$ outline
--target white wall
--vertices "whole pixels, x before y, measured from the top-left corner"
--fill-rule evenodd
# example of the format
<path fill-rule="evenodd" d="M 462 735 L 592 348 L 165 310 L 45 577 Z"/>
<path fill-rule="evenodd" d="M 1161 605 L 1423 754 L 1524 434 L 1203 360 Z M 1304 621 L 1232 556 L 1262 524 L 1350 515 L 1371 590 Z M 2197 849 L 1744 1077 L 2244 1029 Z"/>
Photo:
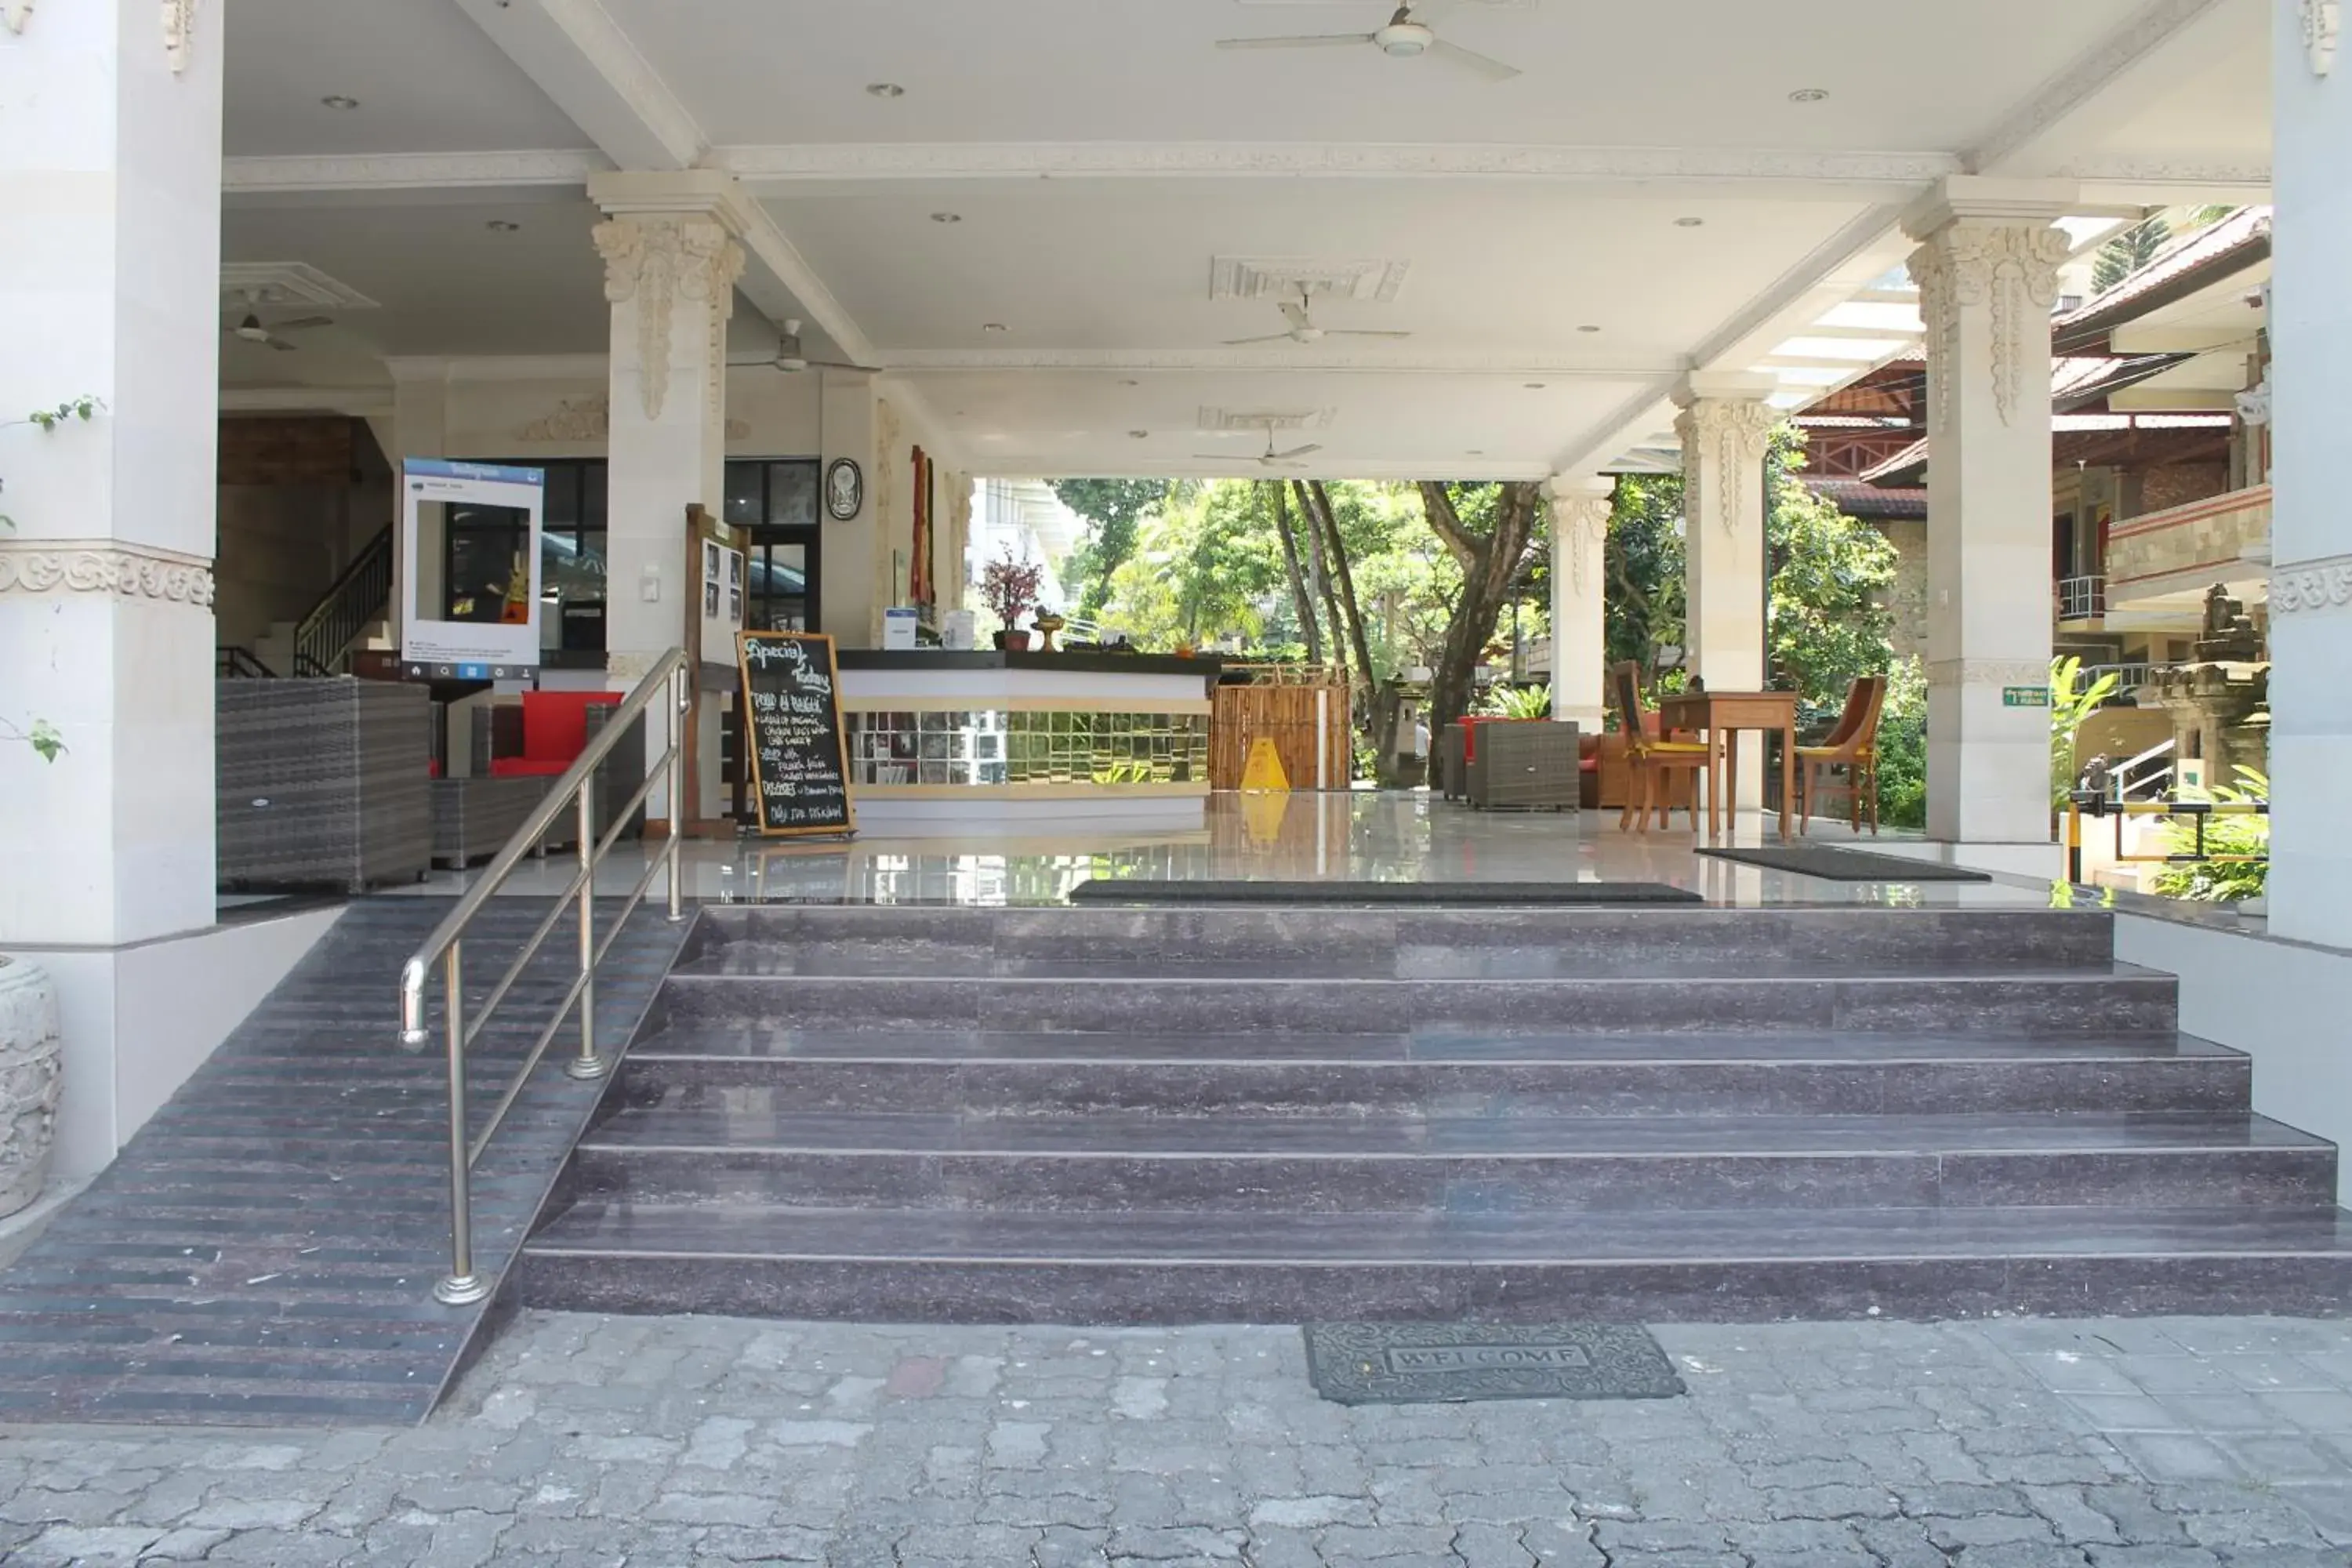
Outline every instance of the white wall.
<path fill-rule="evenodd" d="M 2208 929 L 2119 912 L 2115 918 L 2117 956 L 2121 961 L 2179 975 L 2181 1030 L 2246 1052 L 2253 1058 L 2253 1108 L 2257 1112 L 2352 1149 L 2352 1054 L 2344 1047 L 2342 1020 L 2352 1012 L 2352 952 Z M 2352 1159 L 2339 1163 L 2338 1203 L 2352 1204 Z"/>

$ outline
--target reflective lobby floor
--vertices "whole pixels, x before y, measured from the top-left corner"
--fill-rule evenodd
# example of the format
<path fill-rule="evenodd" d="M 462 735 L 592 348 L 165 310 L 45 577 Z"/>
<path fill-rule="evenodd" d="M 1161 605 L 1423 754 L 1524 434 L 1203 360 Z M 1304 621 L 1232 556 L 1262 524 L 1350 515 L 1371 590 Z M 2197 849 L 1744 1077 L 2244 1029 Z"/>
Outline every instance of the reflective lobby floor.
<path fill-rule="evenodd" d="M 866 834 L 846 842 L 745 839 L 689 844 L 686 856 L 686 895 L 702 900 L 1030 904 L 1060 902 L 1076 884 L 1094 879 L 1524 882 L 1651 881 L 1693 889 L 1715 904 L 1743 906 L 1795 902 L 2047 908 L 2050 887 L 2012 879 L 1986 883 L 1843 882 L 1753 868 L 1697 855 L 1690 830 L 1621 833 L 1614 810 L 1560 815 L 1478 812 L 1428 793 L 1349 793 L 1213 796 L 1204 828 L 1171 832 L 1076 824 L 1048 836 L 977 825 L 967 834 L 928 829 L 922 837 Z M 562 855 L 519 869 L 506 891 L 542 896 L 564 890 L 576 868 Z M 646 849 L 619 846 L 600 871 L 599 892 L 626 894 L 644 871 Z M 1889 849 L 1916 834 L 1855 838 L 1841 824 L 1815 822 L 1815 841 Z M 1778 843 L 1777 819 L 1743 814 L 1734 843 Z M 444 895 L 463 889 L 477 873 L 441 872 L 406 891 Z"/>

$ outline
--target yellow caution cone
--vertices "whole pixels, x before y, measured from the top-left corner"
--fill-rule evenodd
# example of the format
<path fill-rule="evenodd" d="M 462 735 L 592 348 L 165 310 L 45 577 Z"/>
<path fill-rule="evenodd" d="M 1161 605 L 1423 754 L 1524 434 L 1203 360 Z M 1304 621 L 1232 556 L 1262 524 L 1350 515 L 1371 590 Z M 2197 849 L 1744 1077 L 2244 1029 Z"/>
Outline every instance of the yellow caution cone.
<path fill-rule="evenodd" d="M 1264 791 L 1287 793 L 1290 785 L 1273 741 L 1265 737 L 1253 742 L 1246 762 L 1241 787 L 1244 792 Z"/>

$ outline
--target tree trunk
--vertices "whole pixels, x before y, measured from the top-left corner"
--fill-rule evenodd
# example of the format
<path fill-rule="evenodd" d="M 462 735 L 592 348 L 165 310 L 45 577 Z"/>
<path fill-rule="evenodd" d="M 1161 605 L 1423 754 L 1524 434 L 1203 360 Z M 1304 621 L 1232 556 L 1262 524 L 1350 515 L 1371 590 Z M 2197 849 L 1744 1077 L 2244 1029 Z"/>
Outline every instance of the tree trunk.
<path fill-rule="evenodd" d="M 1456 559 L 1464 578 L 1462 595 L 1454 610 L 1433 680 L 1429 724 L 1433 737 L 1467 712 L 1481 654 L 1492 638 L 1514 580 L 1527 554 L 1540 509 L 1536 484 L 1517 482 L 1502 485 L 1491 533 L 1475 533 L 1464 525 L 1444 484 L 1423 480 L 1418 487 L 1429 523 Z"/>
<path fill-rule="evenodd" d="M 1395 702 L 1382 702 L 1362 616 L 1352 578 L 1352 570 L 1328 490 L 1321 481 L 1307 481 L 1304 488 L 1311 520 L 1323 542 L 1323 552 L 1338 586 L 1340 604 L 1345 612 L 1347 631 L 1361 679 L 1361 725 L 1374 745 L 1376 780 L 1386 783 L 1395 772 L 1394 755 L 1398 710 Z"/>
<path fill-rule="evenodd" d="M 1332 661 L 1336 664 L 1343 682 L 1349 680 L 1343 624 L 1338 602 L 1334 593 L 1330 565 L 1327 556 L 1322 531 L 1305 482 L 1293 480 L 1296 494 L 1307 530 L 1311 566 L 1316 589 L 1327 614 Z M 1364 671 L 1365 679 L 1370 679 L 1370 670 Z"/>
<path fill-rule="evenodd" d="M 1279 479 L 1268 481 L 1275 506 L 1276 528 L 1282 548 L 1288 584 L 1309 663 L 1319 666 L 1323 661 L 1323 640 L 1301 563 L 1297 542 L 1290 526 L 1287 487 Z"/>

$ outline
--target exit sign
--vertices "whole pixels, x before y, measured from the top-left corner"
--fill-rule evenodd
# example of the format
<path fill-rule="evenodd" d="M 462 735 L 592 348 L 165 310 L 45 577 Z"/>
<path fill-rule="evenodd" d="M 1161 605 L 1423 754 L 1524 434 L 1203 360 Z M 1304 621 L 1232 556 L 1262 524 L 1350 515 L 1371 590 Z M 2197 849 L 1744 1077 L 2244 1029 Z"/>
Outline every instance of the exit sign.
<path fill-rule="evenodd" d="M 2003 703 L 2006 708 L 2047 708 L 2051 706 L 2051 694 L 2047 686 L 2010 686 L 2003 689 Z"/>

